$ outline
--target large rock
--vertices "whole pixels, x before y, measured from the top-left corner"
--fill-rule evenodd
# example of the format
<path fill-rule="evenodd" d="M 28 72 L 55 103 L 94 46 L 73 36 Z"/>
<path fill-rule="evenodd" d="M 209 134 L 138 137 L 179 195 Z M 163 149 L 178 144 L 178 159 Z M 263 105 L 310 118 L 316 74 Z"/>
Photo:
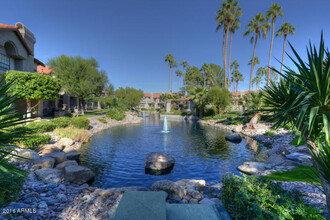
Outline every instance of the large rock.
<path fill-rule="evenodd" d="M 243 129 L 243 125 L 238 125 L 231 131 L 239 133 L 240 131 L 241 133 Z"/>
<path fill-rule="evenodd" d="M 24 159 L 20 158 L 13 158 L 13 160 L 17 162 L 18 161 L 24 161 L 25 159 L 28 160 L 34 160 L 40 158 L 40 156 L 35 152 L 29 149 L 27 149 L 15 148 L 13 152 L 12 153 L 21 157 L 24 157 Z"/>
<path fill-rule="evenodd" d="M 241 135 L 237 133 L 238 134 L 232 134 L 225 137 L 226 140 L 232 142 L 241 142 L 242 140 L 242 139 Z"/>
<path fill-rule="evenodd" d="M 46 154 L 55 152 L 59 152 L 61 150 L 55 145 L 51 144 L 48 144 L 44 145 L 40 147 L 36 150 L 38 153 L 39 154 Z"/>
<path fill-rule="evenodd" d="M 43 156 L 50 157 L 51 157 L 55 159 L 56 164 L 62 163 L 62 162 L 66 161 L 67 158 L 65 153 L 61 152 L 54 152 L 52 153 L 46 154 Z"/>
<path fill-rule="evenodd" d="M 270 169 L 272 167 L 268 164 L 267 164 L 260 162 L 244 162 L 243 164 L 237 167 L 238 170 L 244 173 L 250 174 L 254 174 L 262 171 L 266 169 Z"/>
<path fill-rule="evenodd" d="M 95 174 L 88 168 L 81 166 L 66 166 L 64 169 L 64 178 L 65 180 L 79 185 L 87 182 L 92 180 L 94 178 Z"/>
<path fill-rule="evenodd" d="M 70 146 L 74 144 L 74 141 L 72 139 L 68 138 L 62 138 L 55 144 L 59 145 Z"/>
<path fill-rule="evenodd" d="M 187 193 L 184 187 L 181 185 L 169 180 L 161 180 L 153 183 L 150 188 L 151 191 L 164 191 L 168 193 L 168 198 L 178 197 L 182 199 Z"/>
<path fill-rule="evenodd" d="M 157 170 L 161 170 L 170 168 L 174 166 L 175 161 L 173 157 L 167 154 L 163 153 L 153 153 L 155 152 L 147 154 L 145 162 L 145 168 L 148 169 Z"/>
<path fill-rule="evenodd" d="M 185 186 L 206 186 L 206 184 L 205 180 L 188 179 L 187 179 L 182 179 L 178 181 L 176 181 L 177 184 Z"/>
<path fill-rule="evenodd" d="M 289 153 L 289 151 L 287 151 L 287 150 L 283 145 L 279 144 L 273 144 L 272 147 L 273 148 L 268 151 L 267 152 L 268 156 L 275 154 L 281 155 L 285 155 Z"/>
<path fill-rule="evenodd" d="M 74 160 L 69 160 L 65 161 L 61 163 L 56 166 L 56 169 L 62 169 L 62 171 L 65 167 L 70 166 L 78 166 L 78 163 Z"/>
<path fill-rule="evenodd" d="M 51 157 L 43 157 L 39 158 L 33 161 L 32 164 L 38 165 L 42 168 L 53 168 L 55 163 L 55 159 Z"/>
<path fill-rule="evenodd" d="M 51 184 L 55 184 L 61 182 L 63 179 L 63 172 L 61 170 L 57 169 L 45 168 L 46 169 L 42 169 L 35 171 L 36 176 L 40 179 L 46 183 Z"/>
<path fill-rule="evenodd" d="M 312 166 L 311 157 L 311 155 L 302 153 L 291 153 L 293 154 L 289 154 L 285 156 L 290 160 L 291 160 L 301 163 L 301 165 L 306 166 Z"/>
<path fill-rule="evenodd" d="M 304 145 L 297 147 L 296 153 L 297 152 L 299 153 L 310 154 L 310 152 L 307 146 L 305 145 Z"/>
<path fill-rule="evenodd" d="M 79 160 L 80 155 L 81 154 L 75 151 L 73 151 L 65 153 L 66 155 L 67 160 Z"/>
<path fill-rule="evenodd" d="M 280 155 L 273 154 L 272 156 L 271 154 L 270 158 L 269 156 L 265 163 L 269 164 L 273 166 L 277 166 L 283 164 L 286 160 L 284 156 Z"/>

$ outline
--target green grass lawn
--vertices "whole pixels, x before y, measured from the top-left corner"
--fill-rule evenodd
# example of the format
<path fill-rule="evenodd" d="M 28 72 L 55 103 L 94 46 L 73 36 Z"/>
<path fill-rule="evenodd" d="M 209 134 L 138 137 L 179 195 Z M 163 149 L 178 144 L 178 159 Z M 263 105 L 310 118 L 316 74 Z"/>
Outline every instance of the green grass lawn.
<path fill-rule="evenodd" d="M 267 178 L 275 180 L 286 181 L 297 181 L 309 183 L 316 184 L 320 185 L 321 183 L 316 171 L 314 167 L 299 167 L 287 172 L 277 172 L 270 175 L 264 176 Z"/>

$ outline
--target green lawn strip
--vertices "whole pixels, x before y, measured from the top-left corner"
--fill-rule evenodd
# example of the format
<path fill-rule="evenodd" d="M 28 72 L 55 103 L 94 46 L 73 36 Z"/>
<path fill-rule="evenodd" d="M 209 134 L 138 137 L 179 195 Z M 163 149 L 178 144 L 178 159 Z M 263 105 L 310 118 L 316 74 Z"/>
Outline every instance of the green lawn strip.
<path fill-rule="evenodd" d="M 276 172 L 270 175 L 265 176 L 266 178 L 275 180 L 284 181 L 296 181 L 309 183 L 321 185 L 321 182 L 318 176 L 314 167 L 305 167 L 301 166 L 290 171 L 284 172 Z"/>

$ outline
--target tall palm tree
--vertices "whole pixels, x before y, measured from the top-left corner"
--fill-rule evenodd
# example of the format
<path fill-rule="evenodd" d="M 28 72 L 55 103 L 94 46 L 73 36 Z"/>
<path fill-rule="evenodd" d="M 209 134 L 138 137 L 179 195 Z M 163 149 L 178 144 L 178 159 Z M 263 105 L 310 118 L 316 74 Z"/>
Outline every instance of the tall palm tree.
<path fill-rule="evenodd" d="M 278 16 L 283 17 L 284 15 L 283 16 L 282 6 L 281 6 L 277 3 L 273 3 L 266 13 L 266 17 L 271 19 L 272 30 L 271 41 L 270 49 L 269 54 L 268 70 L 267 81 L 267 86 L 269 86 L 270 80 L 271 62 L 271 57 L 273 44 L 274 36 L 275 23 Z"/>
<path fill-rule="evenodd" d="M 176 74 L 178 78 L 178 91 L 180 91 L 181 85 L 181 78 L 183 75 L 182 71 L 178 69 L 177 71 L 176 69 Z"/>
<path fill-rule="evenodd" d="M 172 71 L 171 86 L 171 92 L 173 92 L 173 83 L 174 69 L 178 67 L 178 65 L 174 58 L 173 57 L 171 68 L 172 66 Z"/>
<path fill-rule="evenodd" d="M 244 80 L 243 75 L 238 71 L 240 70 L 236 69 L 233 71 L 233 76 L 234 80 L 236 83 L 236 95 L 238 92 L 238 82 L 243 82 Z"/>
<path fill-rule="evenodd" d="M 252 19 L 248 24 L 247 26 L 248 30 L 242 35 L 245 36 L 251 34 L 255 35 L 251 37 L 250 41 L 251 43 L 255 42 L 254 43 L 253 55 L 252 60 L 254 60 L 255 56 L 256 49 L 258 37 L 259 39 L 261 36 L 262 35 L 265 39 L 267 36 L 267 32 L 269 28 L 270 25 L 268 21 L 266 21 L 266 20 L 262 13 L 258 13 L 256 16 L 252 17 Z M 253 78 L 254 66 L 254 62 L 252 62 L 251 69 L 250 78 L 249 91 L 251 91 L 252 82 Z"/>
<path fill-rule="evenodd" d="M 183 76 L 183 81 L 185 89 L 184 96 L 186 95 L 186 79 L 185 81 L 186 75 L 186 70 L 185 72 L 186 67 L 190 66 L 189 65 L 187 61 L 183 61 L 179 64 L 183 67 L 183 74 L 184 78 Z"/>
<path fill-rule="evenodd" d="M 257 85 L 257 87 L 259 87 L 259 83 L 261 82 L 263 77 L 266 76 L 267 76 L 268 72 L 268 68 L 266 67 L 260 67 L 257 69 L 256 78 L 256 82 L 258 82 Z M 267 81 L 266 82 L 267 84 Z"/>
<path fill-rule="evenodd" d="M 169 53 L 165 58 L 165 62 L 168 62 L 169 64 L 169 93 L 171 90 L 171 70 L 172 64 L 174 59 L 172 55 Z"/>
<path fill-rule="evenodd" d="M 231 21 L 229 30 L 230 32 L 230 39 L 229 48 L 228 63 L 229 65 L 231 61 L 231 53 L 232 41 L 232 37 L 236 30 L 241 28 L 240 23 L 239 17 L 241 17 L 242 16 L 241 7 L 236 7 L 234 10 L 233 17 L 234 15 L 234 19 Z M 230 71 L 231 68 L 228 64 L 228 79 L 229 79 Z"/>
<path fill-rule="evenodd" d="M 228 38 L 228 34 L 229 34 L 232 21 L 236 19 L 236 16 L 241 16 L 241 7 L 238 7 L 238 1 L 231 0 L 227 0 L 227 2 L 223 1 L 220 7 L 220 10 L 217 11 L 217 15 L 216 20 L 218 23 L 217 30 L 223 28 L 223 57 L 225 73 L 225 88 L 227 85 L 227 56 Z"/>
<path fill-rule="evenodd" d="M 206 87 L 206 83 L 208 76 L 207 78 L 208 73 L 210 70 L 210 65 L 207 63 L 203 64 L 203 65 L 201 69 L 202 72 L 203 70 L 204 74 L 204 78 L 203 76 L 204 80 L 204 87 Z"/>
<path fill-rule="evenodd" d="M 254 83 L 256 84 L 256 90 L 259 90 L 260 86 L 259 86 L 262 80 L 263 74 L 267 74 L 267 70 L 266 68 L 262 71 L 266 71 L 262 74 L 258 73 L 258 72 L 257 70 L 257 75 L 254 77 L 253 82 Z M 265 68 L 264 67 L 260 67 L 258 70 L 261 68 Z"/>
<path fill-rule="evenodd" d="M 285 53 L 286 40 L 288 35 L 289 34 L 293 35 L 295 32 L 295 27 L 290 24 L 287 22 L 286 22 L 282 24 L 280 29 L 276 32 L 276 37 L 284 35 L 283 50 L 282 59 L 280 73 L 282 73 L 284 61 Z M 279 77 L 282 78 L 282 76 Z"/>

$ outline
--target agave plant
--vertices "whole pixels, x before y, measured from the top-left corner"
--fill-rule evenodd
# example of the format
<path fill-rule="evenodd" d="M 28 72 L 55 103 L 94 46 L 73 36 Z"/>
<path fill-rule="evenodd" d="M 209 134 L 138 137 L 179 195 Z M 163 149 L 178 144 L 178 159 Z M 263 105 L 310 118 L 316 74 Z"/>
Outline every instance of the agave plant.
<path fill-rule="evenodd" d="M 269 109 L 274 111 L 273 119 L 277 121 L 276 126 L 279 126 L 289 120 L 293 120 L 295 129 L 300 130 L 300 139 L 304 138 L 307 146 L 310 150 L 312 155 L 312 160 L 321 180 L 323 189 L 326 195 L 327 207 L 330 211 L 330 159 L 330 128 L 329 124 L 330 118 L 330 69 L 329 52 L 325 50 L 324 40 L 322 33 L 319 49 L 318 49 L 310 43 L 307 52 L 308 59 L 306 63 L 301 58 L 291 44 L 290 45 L 296 59 L 289 57 L 294 64 L 298 72 L 286 66 L 283 74 L 276 70 L 276 72 L 284 77 L 290 84 L 289 90 L 294 90 L 287 93 L 288 97 L 282 101 L 277 97 L 280 97 L 282 92 L 278 89 L 274 88 L 270 88 L 266 90 L 266 98 L 268 103 L 278 103 L 269 106 Z"/>
<path fill-rule="evenodd" d="M 17 129 L 11 129 L 16 126 L 28 122 L 22 118 L 28 113 L 18 113 L 16 109 L 20 107 L 20 105 L 13 105 L 19 101 L 19 98 L 16 96 L 9 96 L 8 91 L 12 83 L 6 83 L 3 78 L 0 81 L 0 173 L 13 173 L 22 174 L 23 172 L 22 170 L 18 169 L 12 164 L 9 163 L 9 161 L 12 157 L 16 157 L 23 158 L 18 156 L 13 152 L 14 150 L 12 146 L 14 142 L 24 137 L 29 131 L 23 128 Z"/>

